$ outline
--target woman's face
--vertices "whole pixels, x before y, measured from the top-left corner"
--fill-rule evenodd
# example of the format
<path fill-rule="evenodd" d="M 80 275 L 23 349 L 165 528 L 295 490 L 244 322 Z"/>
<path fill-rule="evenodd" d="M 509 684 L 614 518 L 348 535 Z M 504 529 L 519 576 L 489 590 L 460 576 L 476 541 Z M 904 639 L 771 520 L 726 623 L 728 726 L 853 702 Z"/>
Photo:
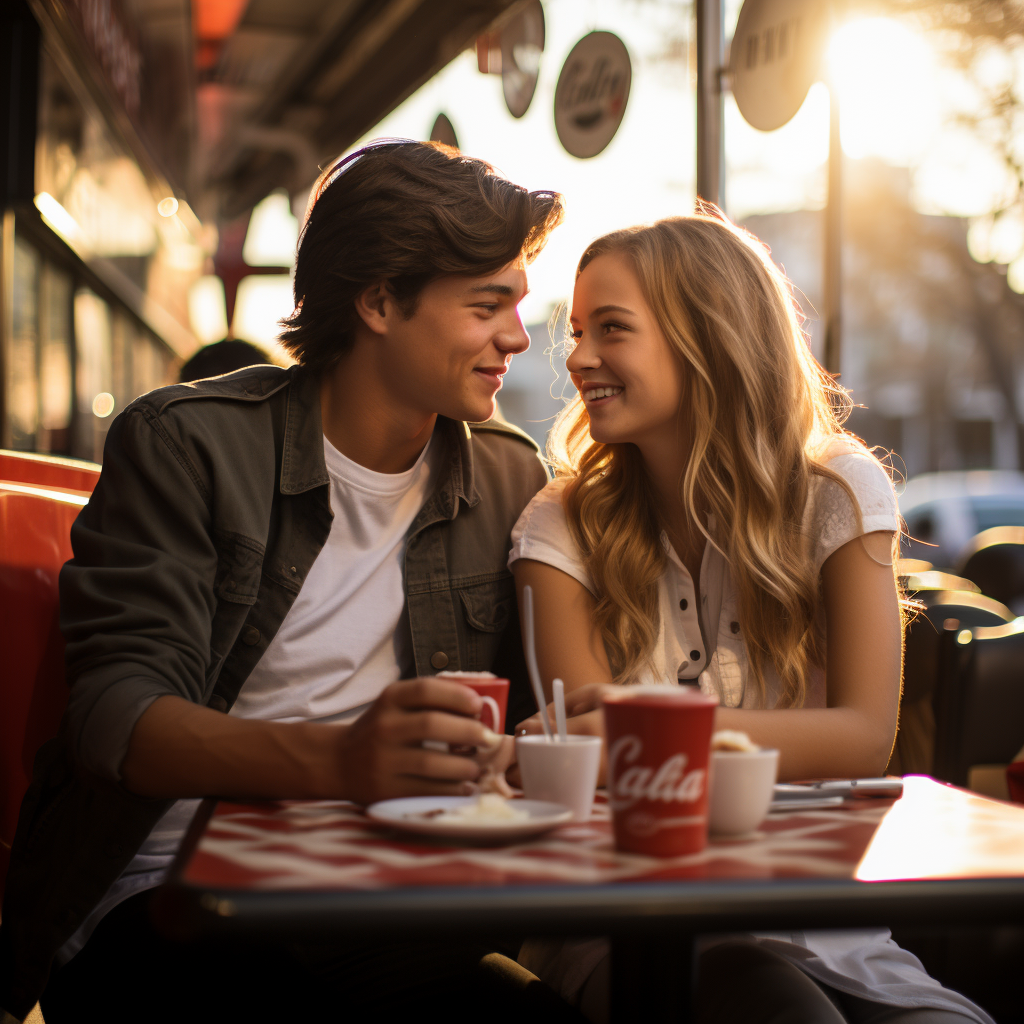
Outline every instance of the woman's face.
<path fill-rule="evenodd" d="M 636 443 L 642 447 L 645 441 L 676 432 L 683 393 L 683 366 L 680 359 L 674 355 L 643 296 L 640 285 L 628 259 L 620 253 L 607 253 L 592 259 L 576 280 L 570 321 L 577 344 L 567 360 L 567 367 L 588 411 L 591 437 L 600 443 Z"/>

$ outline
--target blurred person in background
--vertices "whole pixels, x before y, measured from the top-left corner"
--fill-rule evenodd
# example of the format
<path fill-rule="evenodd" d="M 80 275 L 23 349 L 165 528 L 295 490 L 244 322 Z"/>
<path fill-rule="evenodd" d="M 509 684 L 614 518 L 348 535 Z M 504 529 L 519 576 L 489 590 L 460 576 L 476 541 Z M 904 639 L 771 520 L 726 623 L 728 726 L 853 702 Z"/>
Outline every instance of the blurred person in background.
<path fill-rule="evenodd" d="M 186 383 L 218 376 L 251 366 L 272 363 L 266 353 L 256 346 L 242 339 L 225 339 L 202 347 L 182 365 L 179 375 L 179 383 Z"/>
<path fill-rule="evenodd" d="M 511 575 L 505 569 L 512 524 L 547 477 L 534 442 L 516 428 L 493 420 L 494 399 L 513 355 L 530 344 L 516 308 L 527 291 L 526 269 L 562 216 L 560 195 L 521 189 L 481 162 L 437 144 L 386 142 L 368 146 L 331 167 L 317 183 L 299 245 L 294 285 L 296 307 L 282 337 L 297 366 L 263 366 L 152 392 L 133 403 L 109 429 L 100 481 L 72 530 L 74 557 L 61 572 L 61 609 L 70 697 L 59 735 L 39 753 L 11 858 L 0 936 L 0 1006 L 21 1018 L 40 997 L 47 1024 L 81 1020 L 87 1008 L 111 1022 L 260 1019 L 309 1014 L 316 1020 L 415 1011 L 432 998 L 448 1012 L 485 1012 L 495 1020 L 522 1020 L 514 986 L 494 1001 L 494 977 L 477 966 L 493 946 L 426 942 L 297 945 L 178 945 L 158 935 L 147 909 L 203 796 L 375 800 L 417 794 L 468 794 L 501 740 L 475 720 L 482 702 L 468 687 L 432 677 L 436 669 L 491 670 L 511 679 L 510 710 L 528 699 Z M 472 757 L 447 753 L 447 742 L 480 751 Z"/>

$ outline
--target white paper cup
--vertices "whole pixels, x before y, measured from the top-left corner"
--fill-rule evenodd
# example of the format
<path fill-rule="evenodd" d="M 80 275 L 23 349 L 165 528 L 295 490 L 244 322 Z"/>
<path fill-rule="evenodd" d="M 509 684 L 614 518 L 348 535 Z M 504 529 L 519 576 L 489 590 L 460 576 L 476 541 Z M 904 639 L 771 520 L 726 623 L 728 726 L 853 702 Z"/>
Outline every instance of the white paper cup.
<path fill-rule="evenodd" d="M 772 800 L 777 773 L 779 751 L 773 749 L 749 752 L 741 751 L 712 751 L 710 759 L 709 798 L 709 831 L 713 836 L 740 835 L 754 831 L 765 818 Z"/>
<path fill-rule="evenodd" d="M 548 741 L 543 734 L 516 737 L 515 745 L 525 796 L 529 799 L 559 803 L 573 811 L 573 820 L 579 822 L 589 820 L 598 778 L 602 741 L 599 736 L 569 735 L 565 741 Z"/>

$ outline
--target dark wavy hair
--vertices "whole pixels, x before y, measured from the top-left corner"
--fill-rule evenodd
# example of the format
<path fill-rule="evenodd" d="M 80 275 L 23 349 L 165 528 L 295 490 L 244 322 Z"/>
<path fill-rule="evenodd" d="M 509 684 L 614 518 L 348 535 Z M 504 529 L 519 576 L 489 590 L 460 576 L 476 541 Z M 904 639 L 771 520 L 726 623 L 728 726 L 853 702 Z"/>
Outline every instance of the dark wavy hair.
<path fill-rule="evenodd" d="M 314 186 L 298 248 L 294 283 L 295 311 L 282 322 L 281 342 L 302 365 L 319 374 L 331 368 L 352 346 L 356 321 L 355 298 L 361 290 L 384 279 L 406 317 L 413 315 L 420 292 L 431 281 L 446 274 L 487 275 L 519 259 L 530 263 L 564 215 L 561 195 L 548 191 L 530 192 L 501 176 L 486 162 L 461 155 L 457 150 L 439 143 L 389 140 L 376 142 L 340 160 L 325 171 Z"/>

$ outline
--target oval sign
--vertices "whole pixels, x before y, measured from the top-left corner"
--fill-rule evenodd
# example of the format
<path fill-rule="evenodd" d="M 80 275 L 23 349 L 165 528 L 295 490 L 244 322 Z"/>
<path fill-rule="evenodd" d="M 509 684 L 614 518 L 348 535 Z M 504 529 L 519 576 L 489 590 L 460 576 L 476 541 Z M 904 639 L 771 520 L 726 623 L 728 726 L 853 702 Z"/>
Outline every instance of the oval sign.
<path fill-rule="evenodd" d="M 628 52 L 619 37 L 609 32 L 597 31 L 584 36 L 571 50 L 560 73 L 555 92 L 554 111 L 556 132 L 561 143 L 568 153 L 579 158 L 588 158 L 598 155 L 613 138 L 623 117 L 631 86 L 631 66 Z"/>
<path fill-rule="evenodd" d="M 739 17 L 730 52 L 730 68 L 733 94 L 741 114 L 754 127 L 764 131 L 774 130 L 786 124 L 799 110 L 810 87 L 820 74 L 823 49 L 830 22 L 830 5 L 819 0 L 745 0 Z"/>
<path fill-rule="evenodd" d="M 509 112 L 516 118 L 523 117 L 530 105 L 536 88 L 545 40 L 545 22 L 540 0 L 530 0 L 505 27 L 500 33 L 502 79 L 504 98 Z"/>

